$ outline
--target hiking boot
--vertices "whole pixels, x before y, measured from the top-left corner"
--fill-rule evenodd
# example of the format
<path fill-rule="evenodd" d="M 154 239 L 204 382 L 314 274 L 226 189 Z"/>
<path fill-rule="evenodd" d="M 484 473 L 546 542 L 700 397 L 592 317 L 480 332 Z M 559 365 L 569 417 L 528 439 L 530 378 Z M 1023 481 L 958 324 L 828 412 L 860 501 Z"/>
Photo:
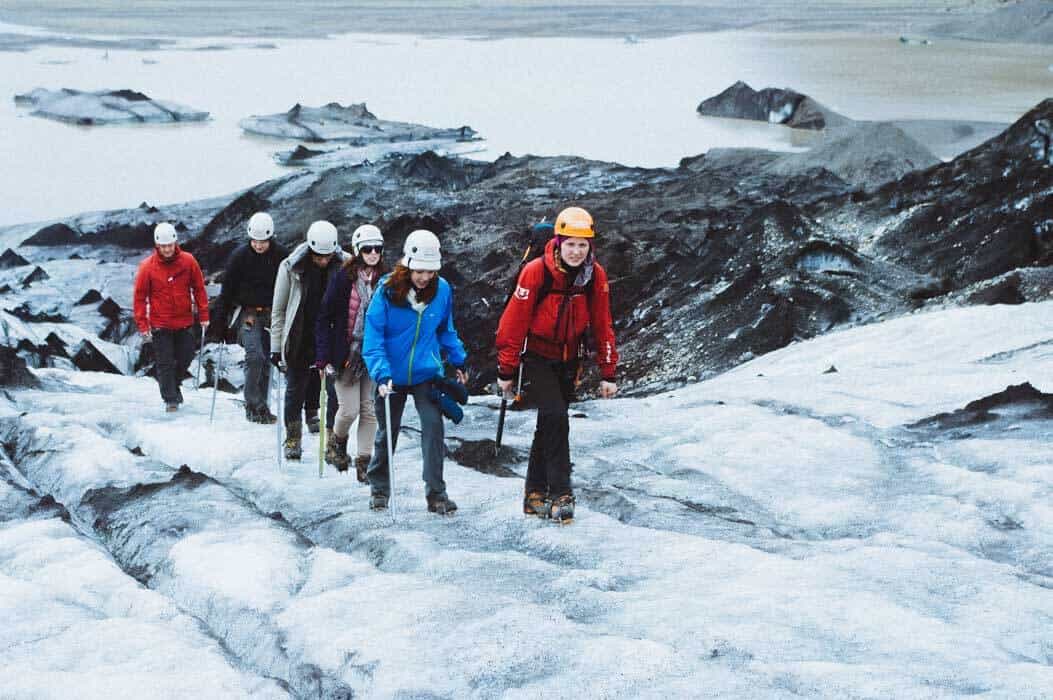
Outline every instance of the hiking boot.
<path fill-rule="evenodd" d="M 286 438 L 284 442 L 284 454 L 286 460 L 299 461 L 302 455 L 301 439 L 302 435 L 302 424 L 298 423 L 286 424 Z"/>
<path fill-rule="evenodd" d="M 165 409 L 167 413 L 172 413 L 177 412 L 179 407 L 178 403 L 167 403 Z"/>
<path fill-rule="evenodd" d="M 247 406 L 245 408 L 245 416 L 247 421 L 254 423 L 259 423 L 260 421 L 258 411 L 254 408 Z"/>
<path fill-rule="evenodd" d="M 542 517 L 547 517 L 549 506 L 548 498 L 544 493 L 536 491 L 530 491 L 525 496 L 523 502 L 523 510 L 524 514 Z"/>
<path fill-rule="evenodd" d="M 317 413 L 308 416 L 306 420 L 309 433 L 314 434 L 318 434 L 320 431 L 320 422 L 319 417 Z"/>
<path fill-rule="evenodd" d="M 456 503 L 449 499 L 446 494 L 440 494 L 438 495 L 430 495 L 426 497 L 427 503 L 427 509 L 429 512 L 436 513 L 440 515 L 450 515 L 458 509 Z"/>
<path fill-rule="evenodd" d="M 549 512 L 549 517 L 554 520 L 562 524 L 568 524 L 573 521 L 575 501 L 573 495 L 565 494 L 552 501 Z"/>
<path fill-rule="evenodd" d="M 264 406 L 256 410 L 256 415 L 259 423 L 264 424 L 275 424 L 277 421 L 277 417 L 269 411 L 268 407 Z"/>
<path fill-rule="evenodd" d="M 368 478 L 367 474 L 368 466 L 371 460 L 370 456 L 360 456 L 355 457 L 356 477 L 359 483 L 368 483 Z"/>
<path fill-rule="evenodd" d="M 344 472 L 348 471 L 350 459 L 347 453 L 348 436 L 340 437 L 331 431 L 327 431 L 328 434 L 325 461 L 335 467 L 340 472 Z"/>
<path fill-rule="evenodd" d="M 389 495 L 377 493 L 371 493 L 369 504 L 370 509 L 375 511 L 384 510 L 388 508 Z"/>

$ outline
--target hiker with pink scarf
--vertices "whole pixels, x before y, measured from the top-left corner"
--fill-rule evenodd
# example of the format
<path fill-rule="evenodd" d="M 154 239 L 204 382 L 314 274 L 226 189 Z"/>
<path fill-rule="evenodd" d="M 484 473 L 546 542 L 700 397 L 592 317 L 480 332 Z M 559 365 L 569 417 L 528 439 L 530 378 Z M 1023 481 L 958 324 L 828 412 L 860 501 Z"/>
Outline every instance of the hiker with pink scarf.
<path fill-rule="evenodd" d="M 367 224 L 357 227 L 352 236 L 352 255 L 337 274 L 332 275 L 318 314 L 316 330 L 316 365 L 323 377 L 332 376 L 339 405 L 328 441 L 325 460 L 339 471 L 347 472 L 350 462 L 348 447 L 351 426 L 358 420 L 355 450 L 355 467 L 358 481 L 364 483 L 377 428 L 373 399 L 375 387 L 366 370 L 361 354 L 365 314 L 377 282 L 386 271 L 382 261 L 383 239 L 381 232 L 376 226 Z"/>

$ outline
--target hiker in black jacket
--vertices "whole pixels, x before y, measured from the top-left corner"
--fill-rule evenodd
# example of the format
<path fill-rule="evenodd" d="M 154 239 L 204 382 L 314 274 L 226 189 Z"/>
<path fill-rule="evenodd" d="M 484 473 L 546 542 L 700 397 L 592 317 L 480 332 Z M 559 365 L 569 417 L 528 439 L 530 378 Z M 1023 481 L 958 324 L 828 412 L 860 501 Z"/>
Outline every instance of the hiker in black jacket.
<path fill-rule="evenodd" d="M 238 330 L 238 341 L 245 350 L 246 367 L 244 389 L 246 418 L 252 422 L 272 424 L 277 420 L 267 407 L 270 373 L 269 363 L 271 306 L 278 267 L 288 252 L 273 240 L 273 220 L 267 213 L 259 212 L 251 217 L 248 224 L 249 242 L 236 250 L 229 259 L 224 276 L 222 290 L 214 316 L 217 322 L 213 325 L 218 338 L 225 337 L 230 316 L 236 313 L 235 325 Z"/>

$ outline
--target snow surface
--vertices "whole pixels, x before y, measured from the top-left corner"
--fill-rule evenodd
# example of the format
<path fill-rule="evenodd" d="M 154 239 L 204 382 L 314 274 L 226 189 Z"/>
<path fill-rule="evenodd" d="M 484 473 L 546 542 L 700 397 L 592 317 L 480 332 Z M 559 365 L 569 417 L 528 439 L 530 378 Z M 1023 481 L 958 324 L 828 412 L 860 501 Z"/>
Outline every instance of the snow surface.
<path fill-rule="evenodd" d="M 139 645 L 163 650 L 138 686 L 181 697 L 275 693 L 274 678 L 294 697 L 788 697 L 947 698 L 978 694 L 1009 698 L 1053 697 L 1053 420 L 1022 418 L 1009 429 L 947 435 L 906 425 L 1025 381 L 1053 392 L 1053 302 L 931 312 L 840 332 L 766 355 L 712 380 L 651 398 L 584 402 L 573 407 L 571 446 L 580 508 L 574 524 L 563 528 L 521 515 L 522 483 L 446 461 L 446 481 L 461 510 L 449 519 L 425 513 L 413 410 L 395 457 L 395 515 L 369 512 L 365 487 L 331 470 L 317 477 L 317 442 L 307 439 L 302 463 L 277 464 L 274 427 L 248 424 L 237 397 L 219 394 L 214 425 L 208 423 L 211 392 L 183 387 L 187 402 L 178 414 L 165 414 L 152 379 L 40 369 L 46 389 L 17 392 L 0 413 L 0 434 L 18 471 L 5 488 L 31 488 L 68 506 L 80 535 L 60 520 L 21 519 L 3 524 L 0 553 L 5 618 L 33 621 L 4 631 L 4 663 L 38 664 L 14 697 L 59 696 L 69 673 L 91 688 L 120 683 Z M 99 645 L 82 632 L 47 636 L 48 654 L 27 652 L 31 629 L 135 624 L 152 629 Z M 493 436 L 496 401 L 476 396 L 462 425 L 448 428 L 448 446 Z M 523 475 L 534 412 L 510 412 L 504 436 L 521 458 L 508 466 Z M 14 551 L 29 541 L 53 573 L 20 584 Z"/>

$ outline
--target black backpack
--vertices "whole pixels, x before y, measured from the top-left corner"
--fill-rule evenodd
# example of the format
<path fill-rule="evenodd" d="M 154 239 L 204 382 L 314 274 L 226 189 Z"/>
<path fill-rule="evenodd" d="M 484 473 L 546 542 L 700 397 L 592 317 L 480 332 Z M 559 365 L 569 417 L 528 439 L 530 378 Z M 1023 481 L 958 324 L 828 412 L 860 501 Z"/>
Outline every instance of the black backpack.
<path fill-rule="evenodd" d="M 554 236 L 554 225 L 543 221 L 532 225 L 529 235 L 528 243 L 520 262 L 512 287 L 507 296 L 505 302 L 505 307 L 513 296 L 522 270 L 528 263 L 542 256 L 548 241 Z M 547 295 L 551 293 L 554 281 L 548 266 L 543 264 L 543 281 L 538 293 L 535 304 L 540 305 Z M 591 278 L 582 291 L 572 287 L 565 290 L 558 290 L 554 293 L 565 295 L 567 300 L 572 296 L 583 292 L 587 295 L 590 303 L 593 283 Z"/>

